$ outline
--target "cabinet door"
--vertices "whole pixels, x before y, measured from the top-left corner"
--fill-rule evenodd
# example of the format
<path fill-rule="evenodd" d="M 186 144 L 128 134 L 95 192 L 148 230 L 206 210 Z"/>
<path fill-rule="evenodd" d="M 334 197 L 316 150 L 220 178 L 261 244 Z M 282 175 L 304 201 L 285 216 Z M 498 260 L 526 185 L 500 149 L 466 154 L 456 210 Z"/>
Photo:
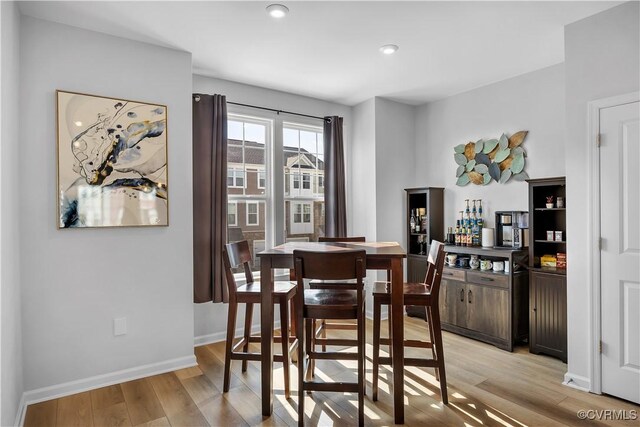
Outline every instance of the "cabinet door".
<path fill-rule="evenodd" d="M 535 353 L 543 353 L 558 357 L 566 362 L 567 356 L 567 334 L 566 327 L 567 323 L 566 300 L 566 277 L 559 275 L 531 272 L 530 281 L 530 302 L 531 306 L 530 329 L 530 350 Z"/>
<path fill-rule="evenodd" d="M 509 305 L 509 294 L 507 290 L 488 286 L 476 285 L 467 283 L 465 299 L 467 303 L 466 316 L 466 327 L 484 334 L 506 340 L 510 339 L 508 331 L 509 323 L 509 317 L 508 313 Z"/>
<path fill-rule="evenodd" d="M 466 283 L 455 280 L 451 280 L 441 279 L 440 298 L 440 312 L 441 322 L 461 327 L 466 327 L 466 302 L 465 298 L 466 292 Z"/>

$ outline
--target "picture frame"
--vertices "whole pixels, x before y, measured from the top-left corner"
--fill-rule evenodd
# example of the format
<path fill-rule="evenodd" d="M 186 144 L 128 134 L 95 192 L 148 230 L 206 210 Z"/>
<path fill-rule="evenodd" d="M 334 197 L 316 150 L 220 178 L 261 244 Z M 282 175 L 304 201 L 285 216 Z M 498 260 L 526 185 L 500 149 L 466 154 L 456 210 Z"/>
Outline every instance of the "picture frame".
<path fill-rule="evenodd" d="M 168 113 L 166 105 L 60 90 L 56 90 L 57 177 L 57 229 L 76 228 L 169 226 L 168 157 Z"/>

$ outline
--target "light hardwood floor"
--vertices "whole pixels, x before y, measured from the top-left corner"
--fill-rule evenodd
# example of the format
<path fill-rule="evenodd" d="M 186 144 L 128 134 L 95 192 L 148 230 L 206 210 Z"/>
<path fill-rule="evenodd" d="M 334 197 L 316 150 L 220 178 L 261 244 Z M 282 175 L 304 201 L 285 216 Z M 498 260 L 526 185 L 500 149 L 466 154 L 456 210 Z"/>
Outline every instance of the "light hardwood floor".
<path fill-rule="evenodd" d="M 440 400 L 439 386 L 432 369 L 407 368 L 405 385 L 405 420 L 407 426 L 472 426 L 481 425 L 520 426 L 591 425 L 640 425 L 639 421 L 580 421 L 576 414 L 579 409 L 639 411 L 638 406 L 618 399 L 581 392 L 560 384 L 567 366 L 551 357 L 530 355 L 524 346 L 511 353 L 449 333 L 444 333 L 446 369 L 450 404 L 445 407 Z M 297 426 L 297 370 L 292 366 L 292 399 L 284 399 L 282 369 L 280 364 L 276 364 L 274 374 L 275 392 L 273 417 L 261 417 L 259 364 L 250 362 L 248 371 L 242 374 L 240 361 L 232 364 L 231 390 L 227 393 L 221 393 L 223 378 L 224 342 L 195 348 L 198 366 L 103 388 L 28 406 L 25 426 L 245 426 L 263 425 Z M 305 406 L 307 425 L 332 426 L 354 425 L 357 421 L 357 397 L 352 394 L 316 393 L 306 396 Z M 389 392 L 391 370 L 382 366 L 379 399 L 375 404 L 370 398 L 371 364 L 371 344 L 367 348 L 367 372 L 366 425 L 376 426 L 393 425 L 393 400 Z M 322 380 L 355 378 L 356 362 L 340 362 L 318 361 L 315 375 Z M 418 338 L 427 334 L 426 324 L 419 319 L 407 318 L 406 329 L 407 338 Z M 368 321 L 367 332 L 370 343 L 372 327 Z M 420 350 L 410 349 L 407 354 L 419 354 Z"/>

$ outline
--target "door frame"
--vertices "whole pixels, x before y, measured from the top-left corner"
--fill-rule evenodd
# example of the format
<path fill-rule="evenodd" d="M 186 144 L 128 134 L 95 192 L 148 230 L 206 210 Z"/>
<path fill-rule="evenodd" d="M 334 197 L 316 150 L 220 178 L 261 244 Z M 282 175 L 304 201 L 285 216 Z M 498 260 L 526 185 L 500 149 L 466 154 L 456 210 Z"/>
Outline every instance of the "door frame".
<path fill-rule="evenodd" d="M 600 349 L 601 334 L 601 275 L 600 238 L 600 209 L 601 205 L 600 196 L 600 154 L 598 142 L 598 137 L 600 133 L 600 110 L 607 108 L 614 107 L 640 101 L 640 91 L 635 91 L 626 94 L 594 100 L 588 103 L 588 136 L 590 164 L 590 172 L 589 186 L 591 190 L 591 196 L 588 203 L 592 220 L 589 232 L 589 239 L 592 249 L 589 256 L 590 272 L 590 285 L 589 290 L 591 303 L 589 316 L 591 320 L 589 325 L 590 347 L 590 365 L 591 369 L 590 392 L 602 394 L 602 361 Z"/>

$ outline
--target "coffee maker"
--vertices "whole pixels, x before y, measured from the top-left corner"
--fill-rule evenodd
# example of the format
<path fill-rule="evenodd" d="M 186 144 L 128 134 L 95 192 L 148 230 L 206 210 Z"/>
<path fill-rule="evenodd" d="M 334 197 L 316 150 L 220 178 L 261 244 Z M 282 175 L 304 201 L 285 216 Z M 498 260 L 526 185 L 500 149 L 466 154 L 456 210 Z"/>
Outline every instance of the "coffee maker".
<path fill-rule="evenodd" d="M 524 247 L 528 245 L 528 212 L 524 211 L 499 211 L 495 213 L 496 235 L 495 241 L 497 247 L 520 248 Z"/>

